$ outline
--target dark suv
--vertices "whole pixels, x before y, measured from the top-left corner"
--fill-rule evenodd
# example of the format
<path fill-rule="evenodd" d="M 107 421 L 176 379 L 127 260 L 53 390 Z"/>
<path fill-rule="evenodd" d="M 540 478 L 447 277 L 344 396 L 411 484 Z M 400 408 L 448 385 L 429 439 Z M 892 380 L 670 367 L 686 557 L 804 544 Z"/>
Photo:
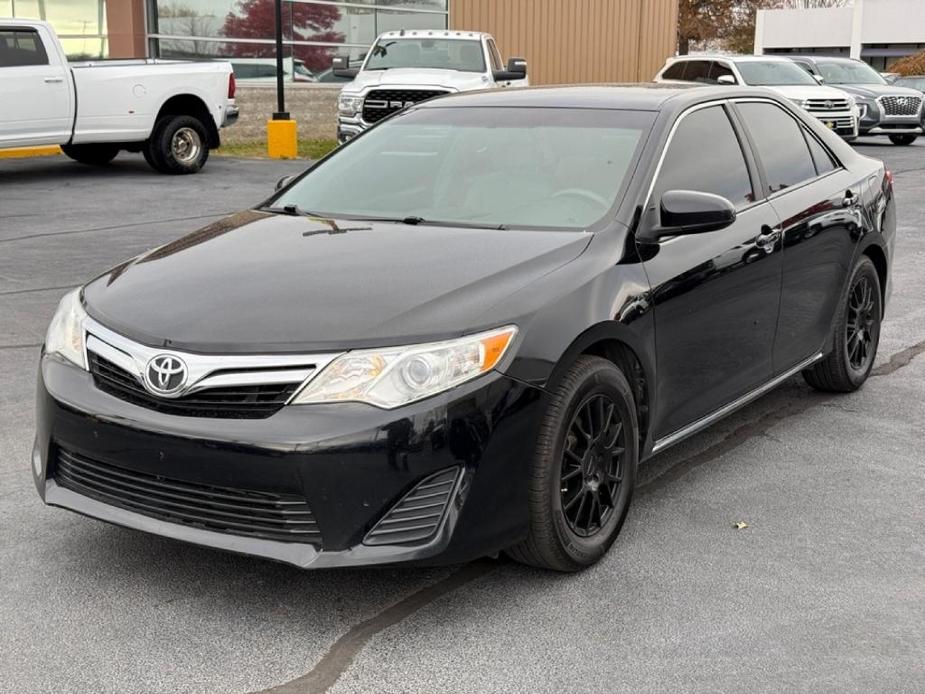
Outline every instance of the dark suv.
<path fill-rule="evenodd" d="M 788 56 L 799 65 L 828 85 L 836 87 L 854 96 L 860 109 L 859 136 L 887 135 L 895 145 L 908 145 L 914 142 L 919 135 L 923 134 L 923 96 L 920 91 L 887 83 L 882 76 L 867 64 L 856 59 L 815 56 Z"/>

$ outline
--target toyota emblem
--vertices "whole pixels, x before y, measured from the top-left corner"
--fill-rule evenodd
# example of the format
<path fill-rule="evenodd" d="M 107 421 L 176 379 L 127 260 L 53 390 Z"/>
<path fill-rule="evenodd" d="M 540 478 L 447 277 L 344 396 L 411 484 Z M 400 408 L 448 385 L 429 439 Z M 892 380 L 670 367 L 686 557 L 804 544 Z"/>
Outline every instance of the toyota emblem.
<path fill-rule="evenodd" d="M 832 109 L 834 105 L 832 101 L 828 100 L 829 101 L 826 101 L 824 105 L 827 110 L 831 110 Z"/>
<path fill-rule="evenodd" d="M 186 383 L 188 373 L 186 364 L 177 356 L 166 354 L 154 356 L 148 363 L 145 370 L 145 384 L 152 393 L 161 396 L 170 396 L 179 392 Z"/>

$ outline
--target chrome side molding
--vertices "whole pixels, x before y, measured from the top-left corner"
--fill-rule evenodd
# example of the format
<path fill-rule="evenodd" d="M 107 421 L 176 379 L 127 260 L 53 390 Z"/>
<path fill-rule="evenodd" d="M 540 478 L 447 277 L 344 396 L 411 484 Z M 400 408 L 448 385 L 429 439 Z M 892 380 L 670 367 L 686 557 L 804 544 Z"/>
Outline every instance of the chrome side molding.
<path fill-rule="evenodd" d="M 656 454 L 700 431 L 765 394 L 801 371 L 825 357 L 824 352 L 820 352 L 815 355 L 801 362 L 795 366 L 735 400 L 694 422 L 656 441 L 651 452 Z"/>

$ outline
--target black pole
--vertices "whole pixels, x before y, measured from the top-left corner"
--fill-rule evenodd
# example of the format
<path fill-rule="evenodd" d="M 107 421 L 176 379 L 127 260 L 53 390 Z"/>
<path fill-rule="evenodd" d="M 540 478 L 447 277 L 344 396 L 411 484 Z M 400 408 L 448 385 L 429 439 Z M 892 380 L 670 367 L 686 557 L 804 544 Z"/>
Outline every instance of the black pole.
<path fill-rule="evenodd" d="M 275 0 L 276 48 L 277 95 L 278 107 L 278 111 L 272 115 L 274 120 L 290 120 L 290 115 L 285 110 L 284 83 L 283 62 L 282 27 L 282 0 Z"/>

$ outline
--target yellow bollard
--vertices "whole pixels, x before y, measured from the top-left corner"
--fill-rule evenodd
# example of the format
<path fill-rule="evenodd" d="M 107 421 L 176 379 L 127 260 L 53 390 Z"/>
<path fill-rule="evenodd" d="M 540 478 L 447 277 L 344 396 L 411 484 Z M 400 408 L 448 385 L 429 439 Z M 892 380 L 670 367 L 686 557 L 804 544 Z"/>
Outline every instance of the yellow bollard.
<path fill-rule="evenodd" d="M 284 159 L 291 159 L 298 157 L 297 121 L 293 120 L 271 120 L 267 120 L 267 150 L 269 158 Z"/>

